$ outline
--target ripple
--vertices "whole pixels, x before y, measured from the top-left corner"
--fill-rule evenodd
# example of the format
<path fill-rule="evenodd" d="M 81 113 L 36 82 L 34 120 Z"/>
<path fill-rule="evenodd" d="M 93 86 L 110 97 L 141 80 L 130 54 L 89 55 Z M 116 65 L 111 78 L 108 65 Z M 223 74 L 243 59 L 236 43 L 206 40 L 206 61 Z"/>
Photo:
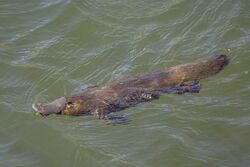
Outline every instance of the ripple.
<path fill-rule="evenodd" d="M 0 153 L 2 154 L 7 152 L 11 150 L 11 147 L 17 142 L 13 140 L 14 141 L 9 141 L 5 142 L 1 141 L 0 144 Z"/>
<path fill-rule="evenodd" d="M 25 14 L 32 13 L 39 10 L 53 6 L 57 5 L 64 2 L 70 2 L 67 0 L 63 0 L 45 1 L 38 2 L 38 1 L 34 3 L 35 2 L 30 3 L 30 2 L 26 0 L 28 2 L 21 2 L 23 3 L 17 2 L 11 2 L 10 0 L 8 4 L 4 4 L 0 5 L 0 9 L 1 9 L 0 15 L 14 15 Z"/>
<path fill-rule="evenodd" d="M 244 1 L 231 2 L 224 0 L 201 1 L 195 0 L 190 1 L 178 0 L 152 2 L 148 0 L 133 1 L 129 0 L 122 1 L 112 0 L 105 1 L 97 0 L 60 0 L 30 2 L 26 1 L 0 1 L 0 30 L 4 33 L 0 33 L 0 93 L 1 124 L 0 155 L 1 166 L 16 166 L 22 164 L 26 166 L 145 166 L 182 166 L 186 164 L 193 166 L 241 166 L 249 161 L 248 151 L 249 121 L 249 51 L 248 47 L 249 39 L 249 16 L 248 4 Z M 112 126 L 105 123 L 93 117 L 69 117 L 56 115 L 44 118 L 34 118 L 31 112 L 31 102 L 46 102 L 63 95 L 67 95 L 92 85 L 100 85 L 118 77 L 162 69 L 178 64 L 188 62 L 215 54 L 222 53 L 229 55 L 231 62 L 229 66 L 215 77 L 202 81 L 203 87 L 199 94 L 171 95 L 163 95 L 159 100 L 146 104 L 139 105 L 124 111 L 126 117 L 130 120 L 129 124 Z"/>
<path fill-rule="evenodd" d="M 17 144 L 18 144 L 17 140 L 13 140 L 9 139 L 5 141 L 6 140 L 2 140 L 6 137 L 6 135 L 2 135 L 1 134 L 2 138 L 0 142 L 0 155 L 1 165 L 8 166 L 17 166 L 21 164 L 26 165 L 33 165 L 37 163 L 38 161 L 34 159 L 34 156 L 24 151 L 23 152 L 17 151 Z"/>

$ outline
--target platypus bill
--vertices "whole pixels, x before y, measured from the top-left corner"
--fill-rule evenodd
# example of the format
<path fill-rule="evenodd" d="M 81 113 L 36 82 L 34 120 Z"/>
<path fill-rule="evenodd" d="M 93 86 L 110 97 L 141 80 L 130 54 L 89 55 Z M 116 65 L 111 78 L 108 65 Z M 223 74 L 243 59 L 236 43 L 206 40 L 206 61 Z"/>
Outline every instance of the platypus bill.
<path fill-rule="evenodd" d="M 121 78 L 108 83 L 102 86 L 99 86 L 87 88 L 76 94 L 61 97 L 50 103 L 45 104 L 39 103 L 32 104 L 32 108 L 38 113 L 42 115 L 58 114 L 79 116 L 80 115 L 92 115 L 97 116 L 101 119 L 111 119 L 110 114 L 111 113 L 122 110 L 142 102 L 148 102 L 153 100 L 159 98 L 161 94 L 166 93 L 182 94 L 188 92 L 193 93 L 197 93 L 201 90 L 200 80 L 207 78 L 220 72 L 229 62 L 229 60 L 226 55 L 216 55 L 209 58 L 197 60 L 197 61 L 190 63 L 178 65 L 165 70 L 152 72 L 141 75 Z"/>

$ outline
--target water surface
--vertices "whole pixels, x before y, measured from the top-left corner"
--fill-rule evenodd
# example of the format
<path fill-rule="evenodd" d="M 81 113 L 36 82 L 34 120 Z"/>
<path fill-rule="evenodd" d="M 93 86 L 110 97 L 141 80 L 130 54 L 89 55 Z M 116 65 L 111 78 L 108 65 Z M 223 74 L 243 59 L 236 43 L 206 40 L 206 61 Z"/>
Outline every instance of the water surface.
<path fill-rule="evenodd" d="M 212 167 L 248 167 L 250 163 L 250 82 L 249 78 L 250 50 L 250 0 L 234 0 L 159 0 L 155 1 L 143 0 L 41 0 L 34 1 L 26 0 L 1 0 L 0 5 L 0 166 L 6 167 L 23 166 L 28 167 L 69 166 L 78 167 L 87 166 L 134 167 L 166 167 L 193 166 Z M 94 117 L 88 116 L 84 117 L 52 116 L 44 118 L 38 117 L 32 112 L 31 104 L 35 102 L 48 102 L 60 96 L 71 94 L 89 86 L 99 85 L 121 76 L 134 75 L 161 69 L 213 55 L 219 53 L 227 54 L 232 62 L 221 74 L 206 80 L 202 81 L 203 89 L 199 94 L 171 95 L 164 95 L 158 100 L 122 111 L 130 121 L 127 125 L 108 125 Z"/>

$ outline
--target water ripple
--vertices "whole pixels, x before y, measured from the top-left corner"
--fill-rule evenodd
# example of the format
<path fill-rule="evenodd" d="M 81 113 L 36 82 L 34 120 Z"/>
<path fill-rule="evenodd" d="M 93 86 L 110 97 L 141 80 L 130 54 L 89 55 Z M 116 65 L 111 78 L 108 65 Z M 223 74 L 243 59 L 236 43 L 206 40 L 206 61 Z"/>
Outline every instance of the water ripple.
<path fill-rule="evenodd" d="M 248 136 L 249 118 L 249 46 L 250 36 L 248 3 L 243 0 L 233 2 L 224 0 L 220 1 L 213 0 L 207 1 L 191 0 L 193 1 L 176 0 L 152 2 L 148 0 L 133 1 L 129 0 L 122 1 L 112 0 L 105 1 L 99 0 L 51 0 L 32 2 L 24 1 L 0 1 L 0 56 L 0 84 L 1 132 L 11 134 L 7 140 L 0 139 L 0 157 L 1 165 L 12 166 L 23 164 L 27 166 L 99 166 L 166 166 L 182 166 L 186 164 L 193 166 L 240 166 L 249 162 Z M 194 95 L 186 94 L 181 96 L 171 95 L 164 95 L 158 100 L 148 104 L 139 105 L 124 111 L 126 117 L 130 120 L 130 124 L 111 126 L 93 117 L 61 117 L 57 115 L 45 118 L 33 117 L 31 113 L 31 102 L 46 102 L 63 95 L 70 94 L 92 85 L 100 85 L 119 77 L 138 74 L 148 71 L 160 70 L 181 63 L 190 62 L 199 58 L 209 56 L 217 53 L 228 54 L 231 60 L 230 66 L 218 75 L 210 79 L 202 81 L 203 87 L 200 93 Z"/>
<path fill-rule="evenodd" d="M 23 3 L 11 1 L 10 0 L 8 4 L 0 4 L 0 8 L 1 10 L 0 15 L 4 16 L 7 15 L 13 15 L 26 14 L 35 12 L 39 10 L 44 10 L 42 9 L 47 8 L 58 5 L 61 3 L 66 2 L 70 2 L 67 0 L 59 0 L 47 1 L 43 1 L 39 2 L 39 1 L 31 3 L 27 3 L 29 2 L 26 0 L 28 2 L 21 2 Z"/>

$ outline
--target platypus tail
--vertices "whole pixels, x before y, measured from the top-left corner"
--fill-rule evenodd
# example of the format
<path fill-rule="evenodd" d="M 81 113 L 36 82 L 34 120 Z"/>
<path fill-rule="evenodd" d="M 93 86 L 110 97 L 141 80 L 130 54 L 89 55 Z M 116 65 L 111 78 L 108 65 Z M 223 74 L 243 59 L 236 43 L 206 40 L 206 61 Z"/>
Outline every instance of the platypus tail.
<path fill-rule="evenodd" d="M 169 69 L 168 70 L 170 77 L 175 80 L 175 83 L 183 83 L 183 82 L 199 80 L 204 79 L 216 74 L 222 70 L 225 66 L 229 64 L 229 60 L 227 56 L 225 55 L 216 55 L 206 59 L 201 59 L 196 61 L 192 63 L 178 65 Z"/>

